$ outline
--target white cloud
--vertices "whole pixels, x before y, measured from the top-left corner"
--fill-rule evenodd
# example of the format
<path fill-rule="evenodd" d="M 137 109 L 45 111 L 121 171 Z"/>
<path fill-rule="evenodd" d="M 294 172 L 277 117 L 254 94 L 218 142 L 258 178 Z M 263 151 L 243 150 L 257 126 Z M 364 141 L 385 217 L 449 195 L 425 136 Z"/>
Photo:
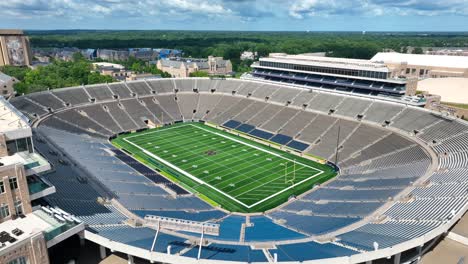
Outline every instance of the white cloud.
<path fill-rule="evenodd" d="M 83 18 L 97 16 L 103 16 L 120 15 L 149 17 L 158 14 L 163 15 L 173 13 L 178 13 L 182 16 L 187 13 L 210 15 L 230 15 L 234 12 L 223 5 L 223 2 L 219 0 L 145 0 L 133 1 L 111 0 L 9 0 L 5 1 L 0 1 L 0 14 L 23 18 L 42 17 L 56 17 L 63 16 L 71 18 Z"/>
<path fill-rule="evenodd" d="M 360 15 L 377 16 L 389 14 L 394 15 L 419 15 L 428 16 L 448 14 L 464 15 L 468 15 L 468 0 L 293 0 L 289 6 L 288 12 L 290 16 L 299 19 L 307 17 L 318 16 L 343 15 Z"/>

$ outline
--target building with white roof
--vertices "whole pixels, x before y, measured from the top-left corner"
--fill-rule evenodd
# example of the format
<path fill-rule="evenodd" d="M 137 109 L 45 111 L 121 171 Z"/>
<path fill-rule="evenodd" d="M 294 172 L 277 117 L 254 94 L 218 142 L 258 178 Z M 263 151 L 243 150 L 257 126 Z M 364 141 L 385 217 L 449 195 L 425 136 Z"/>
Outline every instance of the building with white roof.
<path fill-rule="evenodd" d="M 422 78 L 433 78 L 456 77 L 461 77 L 468 78 L 468 57 L 464 56 L 431 55 L 415 54 L 406 54 L 394 52 L 378 52 L 371 60 L 372 62 L 385 64 L 390 70 L 393 76 L 415 77 Z"/>

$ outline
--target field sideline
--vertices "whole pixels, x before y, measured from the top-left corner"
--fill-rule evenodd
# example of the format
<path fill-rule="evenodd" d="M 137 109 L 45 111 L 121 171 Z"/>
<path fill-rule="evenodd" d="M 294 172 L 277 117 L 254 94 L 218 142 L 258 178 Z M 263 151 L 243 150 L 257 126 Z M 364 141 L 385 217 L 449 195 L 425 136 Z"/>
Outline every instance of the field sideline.
<path fill-rule="evenodd" d="M 170 175 L 171 180 L 175 180 L 195 193 L 204 195 L 226 210 L 243 213 L 262 212 L 275 207 L 284 202 L 291 196 L 300 194 L 308 190 L 315 184 L 323 182 L 337 175 L 333 168 L 283 151 L 266 146 L 199 123 L 182 123 L 132 134 L 123 135 L 113 140 L 113 144 L 131 153 L 139 160 L 166 175 Z"/>

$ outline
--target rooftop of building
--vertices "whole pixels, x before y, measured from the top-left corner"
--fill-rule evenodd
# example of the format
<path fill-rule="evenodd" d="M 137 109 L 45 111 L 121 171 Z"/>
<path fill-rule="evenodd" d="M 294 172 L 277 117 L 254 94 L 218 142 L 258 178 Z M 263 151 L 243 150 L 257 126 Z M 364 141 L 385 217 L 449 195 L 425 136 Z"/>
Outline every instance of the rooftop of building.
<path fill-rule="evenodd" d="M 1 72 L 0 73 L 0 84 L 9 82 L 10 81 L 14 78 Z"/>
<path fill-rule="evenodd" d="M 455 68 L 459 68 L 468 69 L 468 56 L 456 56 L 438 55 L 416 54 L 408 54 L 393 52 L 379 52 L 370 60 L 374 62 L 395 63 L 406 63 L 410 65 L 429 66 L 434 67 Z"/>
<path fill-rule="evenodd" d="M 443 102 L 455 103 L 462 104 L 468 104 L 468 78 L 448 77 L 450 78 L 430 78 L 422 80 L 418 82 L 418 90 L 425 91 L 431 94 L 440 95 Z"/>
<path fill-rule="evenodd" d="M 112 68 L 117 69 L 125 69 L 125 67 L 123 65 L 114 63 L 104 62 L 95 62 L 97 63 L 92 63 L 94 67 L 97 67 L 101 69 L 108 69 Z"/>
<path fill-rule="evenodd" d="M 1 96 L 0 97 L 0 133 L 3 133 L 16 130 L 25 128 L 29 128 L 28 119 L 20 112 Z"/>
<path fill-rule="evenodd" d="M 22 35 L 25 33 L 21 30 L 17 29 L 0 29 L 0 35 Z"/>
<path fill-rule="evenodd" d="M 0 252 L 7 250 L 15 245 L 36 235 L 46 231 L 53 226 L 39 216 L 33 213 L 32 213 L 22 217 L 12 220 L 8 220 L 4 222 L 0 223 L 0 232 L 6 232 L 12 239 L 6 242 L 0 242 L 3 243 L 3 248 L 0 243 Z M 13 230 L 19 229 L 23 233 L 15 232 L 17 235 L 13 234 Z"/>
<path fill-rule="evenodd" d="M 22 164 L 24 167 L 27 175 L 30 175 L 38 173 L 47 171 L 51 169 L 51 167 L 47 160 L 37 153 L 30 153 L 27 151 L 22 152 L 18 152 L 10 156 L 0 157 L 0 162 L 2 166 L 6 166 L 18 164 Z"/>
<path fill-rule="evenodd" d="M 265 61 L 282 62 L 305 65 L 317 66 L 339 68 L 349 69 L 364 70 L 374 71 L 376 70 L 381 71 L 388 72 L 388 69 L 385 64 L 373 62 L 368 60 L 355 59 L 339 58 L 318 56 L 309 54 L 303 54 L 293 55 L 282 53 L 270 53 L 268 57 L 260 58 L 260 61 Z"/>

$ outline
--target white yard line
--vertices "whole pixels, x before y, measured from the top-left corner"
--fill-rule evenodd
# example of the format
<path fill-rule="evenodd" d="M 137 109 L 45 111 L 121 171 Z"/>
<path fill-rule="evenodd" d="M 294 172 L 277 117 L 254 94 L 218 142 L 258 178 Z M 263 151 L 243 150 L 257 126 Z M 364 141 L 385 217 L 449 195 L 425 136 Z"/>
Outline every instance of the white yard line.
<path fill-rule="evenodd" d="M 250 147 L 261 151 L 267 153 L 281 158 L 289 161 L 294 162 L 303 166 L 308 167 L 315 170 L 324 172 L 314 167 L 304 164 L 300 162 L 296 162 L 295 160 L 292 160 L 282 156 L 282 155 L 267 150 L 247 143 L 243 141 L 227 136 L 220 133 L 214 132 L 207 129 L 203 128 L 190 124 L 189 125 L 197 128 L 211 133 L 217 135 L 231 140 L 236 142 Z"/>
<path fill-rule="evenodd" d="M 324 173 L 324 171 L 296 161 L 284 157 L 278 154 L 261 148 L 222 134 L 218 133 L 196 126 L 189 124 L 191 126 L 225 138 L 250 147 L 267 153 L 288 161 L 295 162 L 301 165 L 318 171 L 318 173 L 284 189 L 261 200 L 253 204 L 249 205 L 246 204 L 232 196 L 198 178 L 167 161 L 137 145 L 129 141 L 128 139 L 145 135 L 155 133 L 161 131 L 158 130 L 151 132 L 127 137 L 122 139 L 126 142 L 141 150 L 145 154 L 157 160 L 179 172 L 193 180 L 201 185 L 205 185 L 210 188 L 220 193 L 234 201 L 242 205 L 247 208 L 251 208 L 266 201 L 303 183 Z M 167 128 L 164 131 L 178 127 L 179 126 Z M 258 187 L 257 185 L 254 189 Z"/>

